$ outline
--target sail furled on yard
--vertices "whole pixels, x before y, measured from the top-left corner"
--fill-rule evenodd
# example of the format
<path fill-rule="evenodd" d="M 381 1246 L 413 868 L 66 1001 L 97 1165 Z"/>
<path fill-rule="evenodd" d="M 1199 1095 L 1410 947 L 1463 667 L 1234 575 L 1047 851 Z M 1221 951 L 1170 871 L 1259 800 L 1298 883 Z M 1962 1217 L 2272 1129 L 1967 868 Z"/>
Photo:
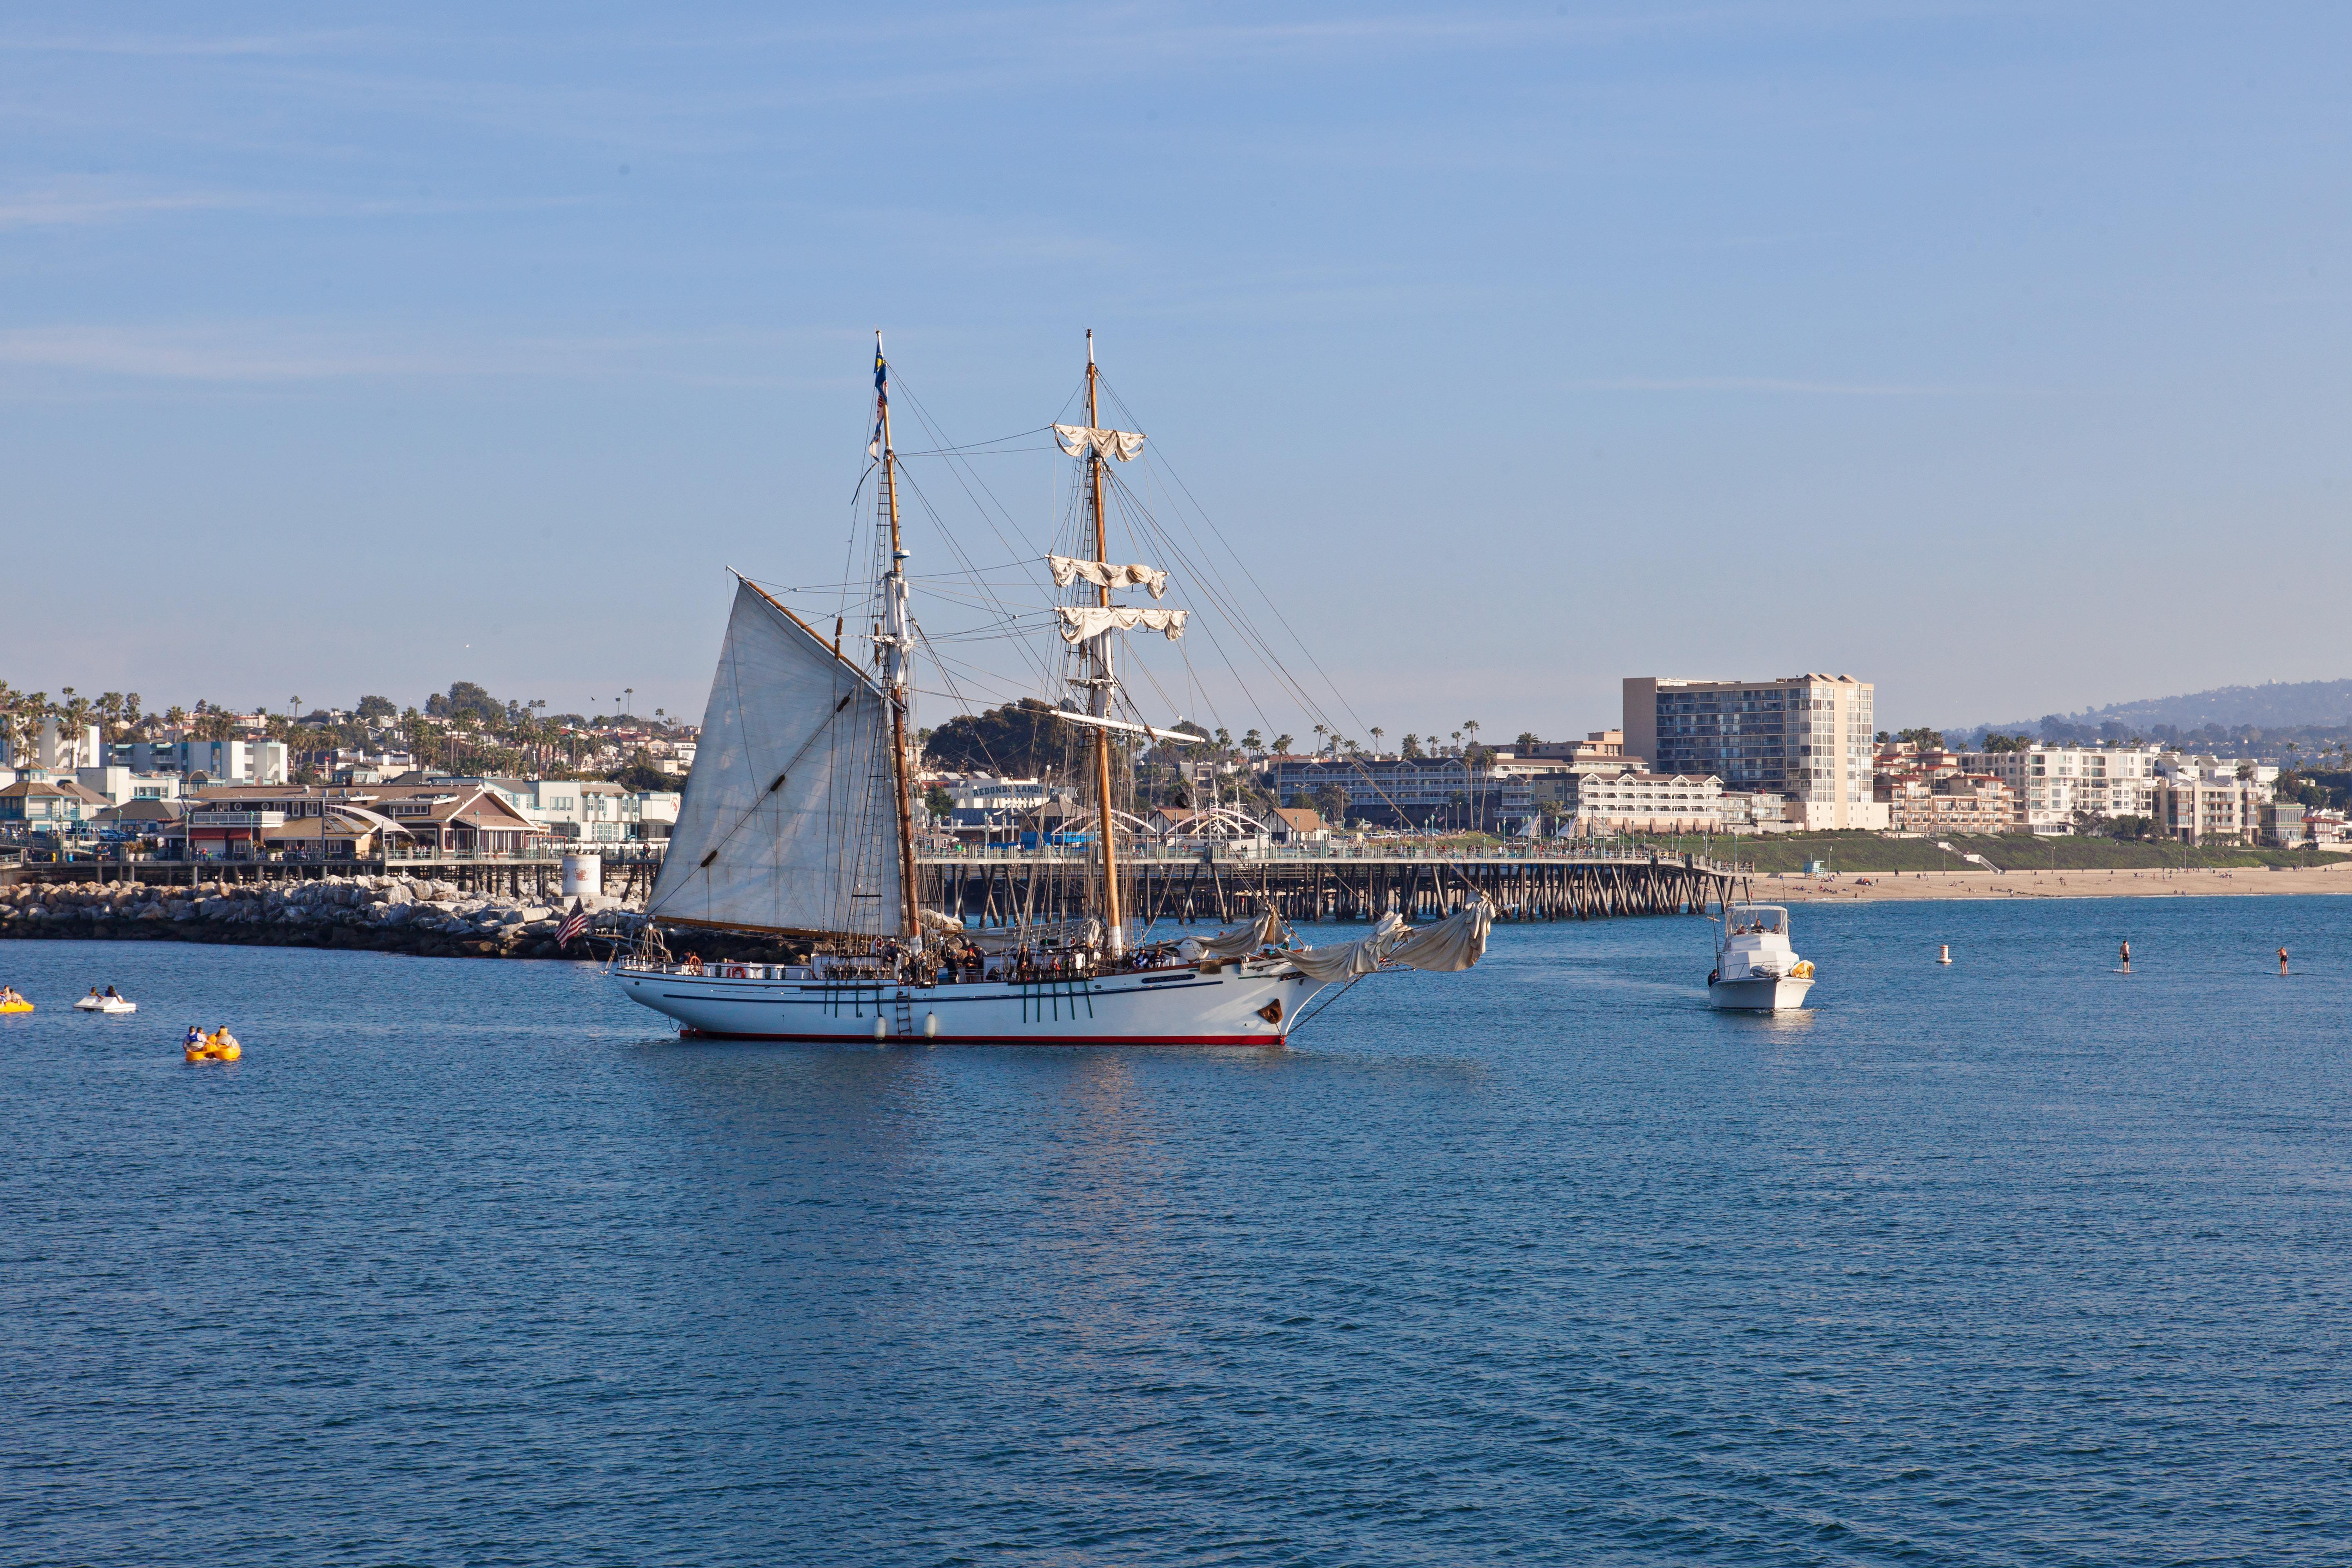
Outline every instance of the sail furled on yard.
<path fill-rule="evenodd" d="M 1090 448 L 1104 458 L 1128 462 L 1139 455 L 1147 438 L 1140 433 L 1055 424 L 1052 426 L 1058 444 L 1067 456 L 1081 457 Z"/>
<path fill-rule="evenodd" d="M 1055 587 L 1066 588 L 1081 580 L 1107 589 L 1116 589 L 1132 585 L 1144 587 L 1155 600 L 1164 597 L 1169 579 L 1168 572 L 1141 563 L 1129 564 L 1108 563 L 1082 558 L 1049 554 L 1046 558 Z"/>
<path fill-rule="evenodd" d="M 747 580 L 735 599 L 681 808 L 647 910 L 652 917 L 735 928 L 881 936 L 901 934 L 904 903 L 896 829 L 888 699 L 870 679 Z"/>
<path fill-rule="evenodd" d="M 1130 631 L 1138 629 L 1162 632 L 1171 642 L 1182 638 L 1189 611 L 1125 606 L 1056 606 L 1063 639 L 1073 646 L 1095 638 L 1112 629 Z"/>

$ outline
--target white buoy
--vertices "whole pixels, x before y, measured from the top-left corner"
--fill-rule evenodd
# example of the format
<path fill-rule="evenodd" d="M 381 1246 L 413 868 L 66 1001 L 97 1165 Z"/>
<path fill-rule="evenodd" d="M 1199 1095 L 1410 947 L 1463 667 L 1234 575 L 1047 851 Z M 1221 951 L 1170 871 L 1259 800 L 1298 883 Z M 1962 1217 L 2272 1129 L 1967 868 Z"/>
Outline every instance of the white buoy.
<path fill-rule="evenodd" d="M 927 1013 L 922 1031 L 927 1038 L 935 1038 L 939 1031 L 939 1023 L 935 1013 Z"/>
<path fill-rule="evenodd" d="M 877 1040 L 884 1040 L 887 1038 L 887 1033 L 886 1022 L 878 1014 L 873 1025 L 873 1037 Z"/>
<path fill-rule="evenodd" d="M 1951 958 L 1948 944 L 1942 944 L 1939 948 L 1939 953 L 1938 963 L 1948 965 L 1953 962 Z"/>

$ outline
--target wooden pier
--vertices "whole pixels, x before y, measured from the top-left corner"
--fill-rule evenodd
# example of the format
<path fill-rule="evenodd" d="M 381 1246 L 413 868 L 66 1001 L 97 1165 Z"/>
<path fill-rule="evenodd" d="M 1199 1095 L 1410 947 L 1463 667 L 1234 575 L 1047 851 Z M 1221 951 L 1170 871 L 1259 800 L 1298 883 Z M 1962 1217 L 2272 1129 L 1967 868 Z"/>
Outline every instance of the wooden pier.
<path fill-rule="evenodd" d="M 1412 921 L 1440 918 L 1483 893 L 1506 921 L 1559 921 L 1696 912 L 1747 895 L 1750 868 L 1689 856 L 1655 856 L 1621 850 L 1577 855 L 1532 852 L 1462 856 L 1359 853 L 1341 848 L 1214 857 L 1162 851 L 1131 856 L 1123 864 L 1129 913 L 1150 926 L 1231 922 L 1271 908 L 1289 922 L 1371 920 L 1394 908 Z M 449 882 L 469 895 L 559 897 L 559 855 L 258 860 L 170 860 L 110 858 L 0 865 L 0 886 L 19 881 L 279 884 L 333 876 L 403 876 Z M 1043 924 L 1098 914 L 1100 864 L 1083 849 L 925 856 L 918 859 L 925 907 L 986 925 Z M 602 889 L 608 897 L 641 898 L 650 891 L 660 861 L 635 847 L 604 856 Z"/>
<path fill-rule="evenodd" d="M 1244 858 L 1145 858 L 1128 862 L 1128 901 L 1133 915 L 1150 925 L 1232 922 L 1270 907 L 1288 922 L 1373 920 L 1393 908 L 1411 921 L 1442 918 L 1482 893 L 1495 904 L 1500 919 L 1514 921 L 1589 920 L 1622 916 L 1696 913 L 1746 896 L 1749 868 L 1694 857 L 1560 856 L 1428 857 L 1332 855 L 1274 856 Z M 1085 857 L 929 857 L 921 860 L 926 907 L 986 925 L 1044 923 L 1097 915 L 1099 869 Z"/>

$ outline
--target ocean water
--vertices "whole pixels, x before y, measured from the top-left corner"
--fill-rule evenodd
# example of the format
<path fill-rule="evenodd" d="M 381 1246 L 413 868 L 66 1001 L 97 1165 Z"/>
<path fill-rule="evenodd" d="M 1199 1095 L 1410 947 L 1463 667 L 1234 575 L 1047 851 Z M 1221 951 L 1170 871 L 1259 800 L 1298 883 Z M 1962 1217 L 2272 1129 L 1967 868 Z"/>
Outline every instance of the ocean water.
<path fill-rule="evenodd" d="M 1 1025 L 0 1558 L 13 1563 L 2268 1563 L 2352 1561 L 2352 908 L 2331 898 L 1800 907 L 1797 945 L 1822 965 L 1814 1011 L 1773 1020 L 1709 1013 L 1707 926 L 1690 919 L 1500 928 L 1479 971 L 1368 981 L 1283 1052 L 682 1044 L 581 966 L 162 945 L 0 942 L 0 972 L 42 1005 Z M 184 1067 L 176 1042 L 188 1022 L 230 1022 L 247 1047 L 235 1067 Z M 73 1015 L 71 996 L 112 981 L 143 1005 L 126 1021 Z M 2110 973 L 2126 935 L 2139 973 Z"/>

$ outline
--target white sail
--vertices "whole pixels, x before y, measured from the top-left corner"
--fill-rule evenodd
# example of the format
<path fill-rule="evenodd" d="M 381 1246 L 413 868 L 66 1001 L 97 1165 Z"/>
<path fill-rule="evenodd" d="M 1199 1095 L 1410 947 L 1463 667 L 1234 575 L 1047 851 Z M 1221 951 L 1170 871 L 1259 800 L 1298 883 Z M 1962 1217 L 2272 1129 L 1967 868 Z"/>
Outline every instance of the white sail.
<path fill-rule="evenodd" d="M 1142 629 L 1162 632 L 1170 641 L 1181 639 L 1189 614 L 1186 610 L 1147 608 L 1129 606 L 1056 606 L 1057 614 L 1063 624 L 1061 633 L 1065 641 L 1074 645 L 1095 638 L 1112 629 L 1128 630 Z"/>
<path fill-rule="evenodd" d="M 1090 447 L 1103 458 L 1123 461 L 1132 460 L 1140 451 L 1146 440 L 1144 434 L 1056 424 L 1052 427 L 1065 454 L 1073 457 L 1080 456 Z"/>
<path fill-rule="evenodd" d="M 647 910 L 657 918 L 738 928 L 827 933 L 901 934 L 904 904 L 897 844 L 887 699 L 866 677 L 746 581 L 736 596 L 681 808 Z"/>
<path fill-rule="evenodd" d="M 1127 564 L 1107 563 L 1086 559 L 1050 554 L 1046 557 L 1055 584 L 1064 588 L 1081 579 L 1102 588 L 1116 589 L 1131 585 L 1145 587 L 1155 600 L 1164 597 L 1169 579 L 1168 572 L 1141 563 Z"/>

